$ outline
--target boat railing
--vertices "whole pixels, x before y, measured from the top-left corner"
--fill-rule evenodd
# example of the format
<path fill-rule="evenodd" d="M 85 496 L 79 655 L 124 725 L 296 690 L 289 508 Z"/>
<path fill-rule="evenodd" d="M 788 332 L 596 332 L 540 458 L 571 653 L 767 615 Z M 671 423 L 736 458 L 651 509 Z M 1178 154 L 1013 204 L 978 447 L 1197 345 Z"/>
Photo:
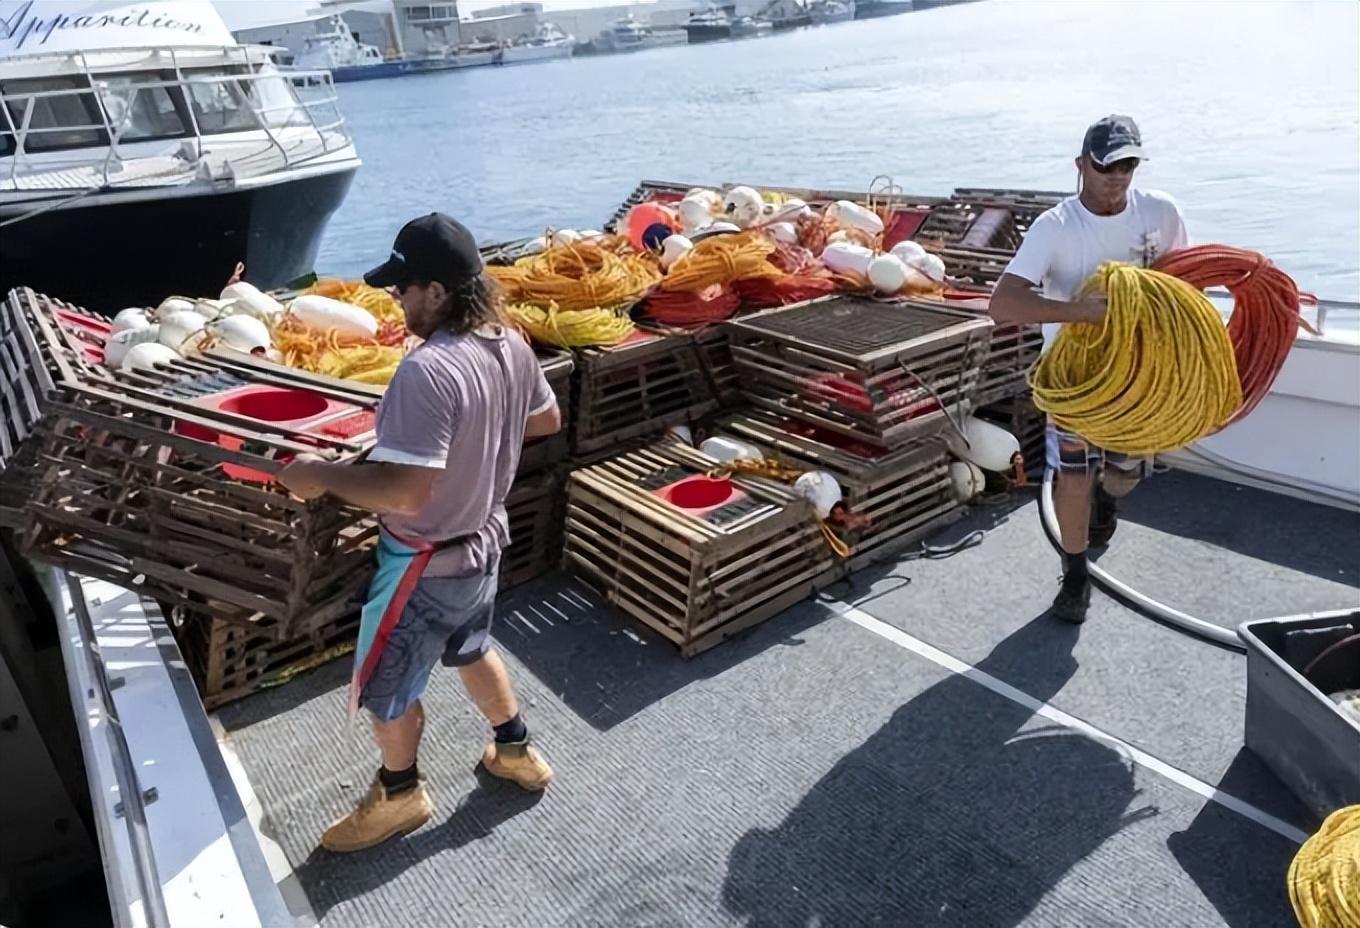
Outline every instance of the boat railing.
<path fill-rule="evenodd" d="M 179 139 L 192 143 L 192 162 L 166 170 L 170 174 L 190 175 L 204 156 L 204 137 L 254 131 L 263 134 L 266 150 L 277 151 L 280 169 L 292 168 L 351 146 L 352 138 L 340 112 L 332 75 L 327 70 L 298 70 L 279 67 L 265 55 L 252 58 L 247 47 L 217 49 L 226 54 L 206 66 L 200 56 L 198 61 L 184 60 L 185 51 L 170 49 L 156 51 L 156 57 L 168 57 L 167 66 L 93 67 L 84 52 L 74 52 L 68 60 L 74 67 L 59 73 L 63 77 L 84 77 L 84 86 L 3 93 L 0 102 L 0 159 L 7 160 L 8 187 L 14 188 L 22 177 L 83 169 L 77 186 L 101 188 L 117 185 L 120 176 L 146 181 L 146 172 L 123 173 L 129 161 L 119 150 L 125 144 Z M 182 129 L 176 134 L 126 138 L 140 94 L 152 94 L 169 90 Z M 199 108 L 214 96 L 233 124 L 222 132 L 205 131 Z M 49 125 L 33 125 L 34 115 L 44 100 L 50 112 L 75 110 L 87 114 L 87 121 L 62 121 Z M 114 88 L 107 81 L 123 74 L 136 74 L 138 79 Z M 38 139 L 64 137 L 81 141 L 43 145 Z M 261 152 L 225 159 L 227 164 L 248 160 Z M 297 130 L 306 130 L 308 144 L 298 145 Z M 167 73 L 164 78 L 150 78 L 147 71 Z M 225 73 L 195 73 L 210 70 Z"/>

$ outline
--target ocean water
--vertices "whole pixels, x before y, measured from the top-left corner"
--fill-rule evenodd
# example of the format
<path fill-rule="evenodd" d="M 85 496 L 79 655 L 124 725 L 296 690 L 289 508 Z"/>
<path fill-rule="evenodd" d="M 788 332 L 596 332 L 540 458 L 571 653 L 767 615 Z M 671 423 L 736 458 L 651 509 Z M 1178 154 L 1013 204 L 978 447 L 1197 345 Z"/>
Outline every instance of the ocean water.
<path fill-rule="evenodd" d="M 486 243 L 557 227 L 598 228 L 641 178 L 865 189 L 876 175 L 887 175 L 911 193 L 943 195 L 962 185 L 1074 190 L 1074 158 L 1086 125 L 1108 112 L 1129 113 L 1139 122 L 1150 157 L 1135 183 L 1169 192 L 1180 201 L 1194 239 L 1259 249 L 1320 297 L 1360 302 L 1360 4 L 1336 2 L 989 0 L 955 7 L 815 28 L 761 39 L 339 85 L 341 104 L 365 164 L 326 233 L 317 268 L 352 275 L 383 259 L 401 222 L 435 208 L 459 217 Z"/>

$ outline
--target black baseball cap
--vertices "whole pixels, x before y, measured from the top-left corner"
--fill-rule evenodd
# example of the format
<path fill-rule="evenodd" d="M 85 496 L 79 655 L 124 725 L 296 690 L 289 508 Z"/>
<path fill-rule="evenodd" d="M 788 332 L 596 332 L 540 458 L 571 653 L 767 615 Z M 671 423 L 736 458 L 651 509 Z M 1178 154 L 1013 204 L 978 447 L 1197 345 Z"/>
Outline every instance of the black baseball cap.
<path fill-rule="evenodd" d="M 1120 115 L 1108 115 L 1087 128 L 1083 143 L 1082 154 L 1091 157 L 1098 165 L 1105 167 L 1123 159 L 1134 158 L 1146 160 L 1142 147 L 1140 130 L 1131 117 Z"/>
<path fill-rule="evenodd" d="M 388 261 L 364 274 L 364 281 L 371 286 L 384 288 L 419 280 L 438 281 L 451 290 L 465 284 L 479 275 L 484 266 L 474 238 L 465 226 L 443 213 L 431 213 L 407 223 L 397 234 Z"/>

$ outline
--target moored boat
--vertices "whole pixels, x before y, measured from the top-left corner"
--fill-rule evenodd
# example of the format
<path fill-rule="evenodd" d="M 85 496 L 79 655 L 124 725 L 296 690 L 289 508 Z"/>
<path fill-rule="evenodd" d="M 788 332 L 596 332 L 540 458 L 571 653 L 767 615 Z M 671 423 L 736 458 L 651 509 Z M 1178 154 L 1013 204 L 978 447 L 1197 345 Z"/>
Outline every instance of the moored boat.
<path fill-rule="evenodd" d="M 167 290 L 201 292 L 221 283 L 239 260 L 264 287 L 280 286 L 312 269 L 325 222 L 341 203 L 360 164 L 327 72 L 280 69 L 270 48 L 237 44 L 210 3 L 183 3 L 169 29 L 90 15 L 90 26 L 54 32 L 45 43 L 29 42 L 22 17 L 69 15 L 71 4 L 26 4 L 0 48 L 0 288 L 24 285 L 66 293 L 68 298 L 103 311 L 152 300 Z M 93 15 L 114 5 L 93 1 L 80 5 Z"/>

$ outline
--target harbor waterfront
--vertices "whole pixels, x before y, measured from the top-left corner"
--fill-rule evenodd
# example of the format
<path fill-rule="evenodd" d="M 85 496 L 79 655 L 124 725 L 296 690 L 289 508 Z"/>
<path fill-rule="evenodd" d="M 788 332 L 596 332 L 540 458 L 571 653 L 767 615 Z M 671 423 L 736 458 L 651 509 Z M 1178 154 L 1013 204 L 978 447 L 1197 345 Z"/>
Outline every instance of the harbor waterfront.
<path fill-rule="evenodd" d="M 531 234 L 549 219 L 578 228 L 597 227 L 639 177 L 864 189 L 875 174 L 887 174 L 911 194 L 943 193 L 957 186 L 1074 190 L 1073 147 L 1093 113 L 1124 112 L 1135 115 L 1154 154 L 1139 174 L 1139 184 L 1172 192 L 1182 205 L 1194 241 L 1225 241 L 1266 252 L 1305 288 L 1330 299 L 1360 301 L 1360 182 L 1360 130 L 1355 97 L 1360 8 L 1348 3 L 1247 3 L 1225 16 L 1221 5 L 1012 3 L 995 0 L 914 14 L 796 31 L 765 40 L 648 49 L 645 54 L 568 59 L 528 68 L 479 69 L 339 86 L 341 105 L 366 163 L 323 239 L 318 269 L 353 276 L 404 217 L 439 208 L 461 217 L 485 243 Z"/>

